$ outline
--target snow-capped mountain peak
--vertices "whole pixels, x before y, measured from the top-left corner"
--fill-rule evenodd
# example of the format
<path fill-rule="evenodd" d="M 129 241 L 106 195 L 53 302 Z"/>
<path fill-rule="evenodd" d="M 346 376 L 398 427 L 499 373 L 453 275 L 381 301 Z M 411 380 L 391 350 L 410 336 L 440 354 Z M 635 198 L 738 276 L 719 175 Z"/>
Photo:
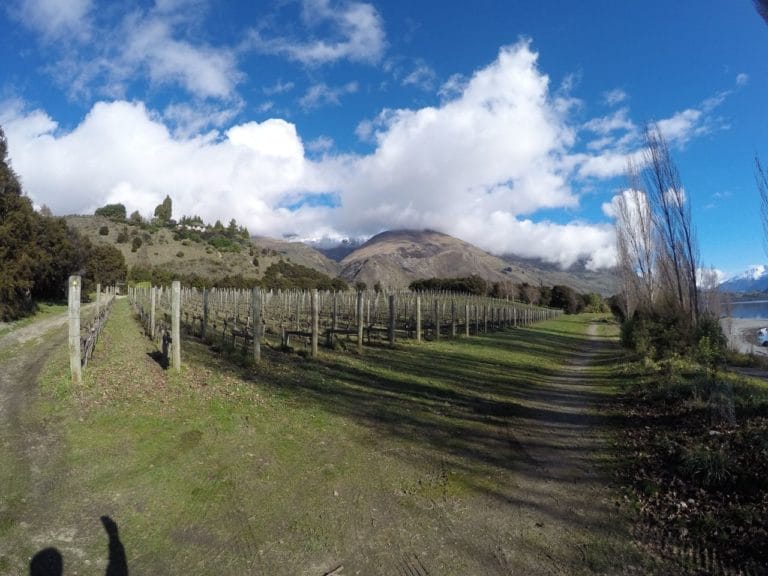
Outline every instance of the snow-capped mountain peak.
<path fill-rule="evenodd" d="M 729 292 L 742 292 L 763 291 L 768 290 L 768 266 L 760 264 L 751 266 L 744 272 L 734 276 L 719 285 L 721 290 Z"/>

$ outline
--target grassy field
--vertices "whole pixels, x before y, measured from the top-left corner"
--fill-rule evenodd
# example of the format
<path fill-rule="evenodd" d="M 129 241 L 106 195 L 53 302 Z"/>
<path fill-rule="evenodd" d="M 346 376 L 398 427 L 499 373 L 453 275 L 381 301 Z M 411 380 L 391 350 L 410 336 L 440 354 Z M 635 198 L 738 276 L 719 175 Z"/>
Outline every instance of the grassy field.
<path fill-rule="evenodd" d="M 132 574 L 327 574 L 343 566 L 343 574 L 540 574 L 645 573 L 601 474 L 613 455 L 591 430 L 601 428 L 608 417 L 600 407 L 612 396 L 616 350 L 609 345 L 579 375 L 592 383 L 579 410 L 562 375 L 565 366 L 584 351 L 584 335 L 593 317 L 566 317 L 537 327 L 464 339 L 366 349 L 365 354 L 325 352 L 318 361 L 267 351 L 266 361 L 256 367 L 211 354 L 200 342 L 184 341 L 182 373 L 164 372 L 123 300 L 118 301 L 80 388 L 70 386 L 64 350 L 53 358 L 43 373 L 42 398 L 29 418 L 47 431 L 54 455 L 41 465 L 43 482 L 24 487 L 35 495 L 15 503 L 17 521 L 0 528 L 0 535 L 18 544 L 18 557 L 2 559 L 9 574 L 44 546 L 55 546 L 63 555 L 68 574 L 89 574 L 106 565 L 107 541 L 98 518 L 107 514 L 117 522 Z M 596 338 L 608 341 L 615 337 L 615 326 L 600 322 Z M 555 380 L 561 387 L 541 394 Z"/>

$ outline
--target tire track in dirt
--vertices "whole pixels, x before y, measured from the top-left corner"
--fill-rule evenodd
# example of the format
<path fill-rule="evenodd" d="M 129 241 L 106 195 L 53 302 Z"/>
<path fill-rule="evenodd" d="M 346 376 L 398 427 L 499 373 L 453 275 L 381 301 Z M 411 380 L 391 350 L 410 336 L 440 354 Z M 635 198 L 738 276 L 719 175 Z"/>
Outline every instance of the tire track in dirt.
<path fill-rule="evenodd" d="M 39 396 L 38 383 L 41 371 L 52 354 L 67 342 L 66 324 L 68 319 L 66 313 L 41 320 L 13 330 L 0 338 L 0 445 L 10 460 L 12 475 L 4 477 L 6 485 L 0 487 L 0 525 L 11 532 L 10 537 L 0 538 L 0 559 L 5 557 L 7 562 L 19 562 L 18 551 L 32 547 L 40 548 L 58 539 L 66 541 L 69 537 L 64 534 L 47 534 L 45 514 L 52 508 L 56 490 L 66 473 L 60 466 L 61 460 L 60 440 L 52 427 L 32 415 L 33 407 Z M 21 573 L 22 565 L 12 566 L 8 574 Z"/>

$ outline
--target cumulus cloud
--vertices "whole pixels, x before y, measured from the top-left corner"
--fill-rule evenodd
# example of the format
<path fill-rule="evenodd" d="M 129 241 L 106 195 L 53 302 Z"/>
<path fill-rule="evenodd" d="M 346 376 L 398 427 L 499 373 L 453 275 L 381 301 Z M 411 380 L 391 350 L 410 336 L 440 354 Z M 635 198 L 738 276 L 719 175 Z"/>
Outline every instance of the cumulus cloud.
<path fill-rule="evenodd" d="M 36 203 L 49 205 L 55 213 L 91 213 L 96 207 L 113 202 L 123 202 L 128 208 L 150 216 L 154 208 L 168 194 L 173 198 L 175 215 L 199 214 L 210 220 L 236 218 L 256 232 L 278 234 L 291 225 L 293 215 L 276 208 L 287 194 L 311 192 L 314 179 L 313 168 L 305 161 L 303 145 L 292 124 L 276 119 L 234 126 L 223 134 L 215 133 L 192 137 L 174 136 L 164 124 L 141 104 L 119 101 L 96 104 L 78 127 L 68 133 L 60 132 L 56 123 L 43 112 L 33 111 L 12 117 L 2 116 L 15 168 L 22 174 L 25 189 Z"/>
<path fill-rule="evenodd" d="M 254 233 L 277 236 L 291 232 L 305 238 L 367 236 L 392 228 L 434 228 L 455 235 L 492 252 L 542 258 L 566 266 L 583 259 L 592 269 L 612 265 L 616 257 L 612 224 L 542 220 L 541 210 L 579 211 L 579 193 L 571 185 L 587 179 L 607 179 L 623 173 L 627 160 L 641 153 L 637 143 L 617 144 L 635 129 L 624 109 L 582 125 L 571 122 L 571 111 L 537 66 L 537 55 L 526 41 L 502 48 L 494 61 L 469 76 L 453 79 L 438 105 L 414 109 L 390 109 L 361 124 L 357 131 L 371 142 L 370 154 L 346 154 L 336 151 L 332 141 L 323 137 L 304 143 L 295 124 L 279 118 L 230 125 L 224 108 L 216 130 L 195 130 L 193 111 L 181 105 L 154 112 L 140 102 L 114 101 L 96 103 L 76 128 L 64 130 L 45 111 L 25 109 L 19 102 L 2 107 L 0 117 L 9 139 L 11 157 L 29 195 L 38 204 L 47 204 L 57 213 L 87 213 L 109 202 L 120 202 L 148 216 L 167 194 L 173 198 L 175 215 L 198 214 L 209 221 L 235 218 Z M 578 136 L 582 132 L 615 139 L 613 145 L 590 154 Z M 687 133 L 676 114 L 666 125 L 675 135 Z"/>
<path fill-rule="evenodd" d="M 386 47 L 386 37 L 381 16 L 373 5 L 367 3 L 351 2 L 333 6 L 329 0 L 304 0 L 302 13 L 304 25 L 311 31 L 320 27 L 331 26 L 332 38 L 314 39 L 309 40 L 282 36 L 269 37 L 259 30 L 252 30 L 249 36 L 250 45 L 261 52 L 283 56 L 309 66 L 318 66 L 341 60 L 368 63 L 375 63 L 380 60 Z"/>

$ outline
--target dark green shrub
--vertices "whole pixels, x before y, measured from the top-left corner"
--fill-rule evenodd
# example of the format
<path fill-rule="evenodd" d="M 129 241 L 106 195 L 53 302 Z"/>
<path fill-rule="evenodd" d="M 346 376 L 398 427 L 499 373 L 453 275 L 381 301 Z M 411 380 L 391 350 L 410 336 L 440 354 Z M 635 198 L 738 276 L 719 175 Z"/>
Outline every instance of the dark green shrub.
<path fill-rule="evenodd" d="M 99 228 L 99 234 L 102 236 L 107 236 L 109 233 L 109 227 L 105 225 Z"/>

